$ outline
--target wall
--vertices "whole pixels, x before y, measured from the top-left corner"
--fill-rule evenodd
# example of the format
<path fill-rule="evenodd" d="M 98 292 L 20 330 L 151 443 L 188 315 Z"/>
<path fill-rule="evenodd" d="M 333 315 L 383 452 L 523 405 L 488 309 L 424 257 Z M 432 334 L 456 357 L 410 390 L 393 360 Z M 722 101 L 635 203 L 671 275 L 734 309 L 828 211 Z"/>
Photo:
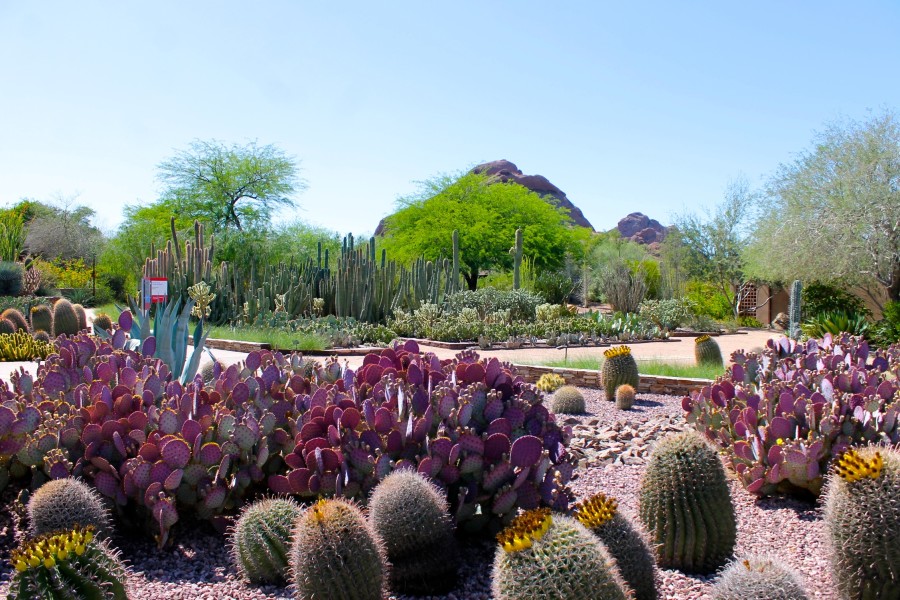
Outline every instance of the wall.
<path fill-rule="evenodd" d="M 518 374 L 523 376 L 528 383 L 536 383 L 540 376 L 546 373 L 555 373 L 562 376 L 568 384 L 583 387 L 599 388 L 599 370 L 572 369 L 526 365 L 514 365 Z M 701 379 L 668 377 L 648 375 L 640 375 L 639 393 L 665 394 L 679 396 L 688 396 L 691 392 L 711 383 L 709 380 Z"/>

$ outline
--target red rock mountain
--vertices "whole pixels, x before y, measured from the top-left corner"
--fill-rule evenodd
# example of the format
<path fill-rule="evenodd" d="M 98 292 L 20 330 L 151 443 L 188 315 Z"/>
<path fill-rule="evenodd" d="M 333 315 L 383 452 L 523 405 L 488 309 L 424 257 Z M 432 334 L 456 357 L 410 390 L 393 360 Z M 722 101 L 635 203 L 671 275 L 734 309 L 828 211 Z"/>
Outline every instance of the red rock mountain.
<path fill-rule="evenodd" d="M 650 245 L 657 244 L 663 240 L 668 232 L 668 228 L 662 225 L 654 219 L 651 219 L 642 213 L 636 212 L 630 214 L 619 221 L 617 225 L 617 229 L 623 238 L 629 239 L 638 243 L 646 245 Z"/>

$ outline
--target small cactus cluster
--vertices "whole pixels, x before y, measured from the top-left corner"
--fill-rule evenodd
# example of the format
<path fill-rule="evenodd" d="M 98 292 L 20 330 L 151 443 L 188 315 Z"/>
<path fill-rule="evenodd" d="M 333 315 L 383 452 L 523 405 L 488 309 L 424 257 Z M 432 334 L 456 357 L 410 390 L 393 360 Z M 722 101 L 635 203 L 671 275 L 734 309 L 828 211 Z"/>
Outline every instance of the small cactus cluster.
<path fill-rule="evenodd" d="M 233 560 L 241 576 L 252 583 L 279 583 L 287 580 L 288 573 L 288 558 L 292 528 L 303 509 L 291 499 L 265 499 L 249 505 L 237 520 L 231 534 L 231 547 Z"/>
<path fill-rule="evenodd" d="M 615 401 L 615 392 L 618 387 L 624 384 L 630 385 L 636 389 L 639 385 L 639 374 L 637 364 L 628 346 L 612 347 L 604 352 L 605 360 L 601 368 L 600 381 L 608 401 Z"/>
<path fill-rule="evenodd" d="M 492 575 L 492 595 L 498 600 L 581 600 L 585 599 L 608 600 L 623 600 L 630 597 L 630 590 L 622 579 L 614 560 L 602 542 L 575 518 L 562 515 L 552 515 L 549 509 L 532 509 L 518 516 L 497 537 L 499 544 L 495 557 Z"/>
<path fill-rule="evenodd" d="M 900 451 L 887 447 L 870 447 L 847 450 L 838 460 L 826 490 L 824 517 L 831 544 L 832 571 L 841 598 L 849 600 L 873 600 L 877 598 L 900 598 L 900 547 L 896 544 L 900 535 Z"/>
<path fill-rule="evenodd" d="M 782 561 L 766 556 L 752 555 L 732 562 L 719 576 L 712 590 L 712 600 L 809 600 L 798 575 L 794 571 L 784 565 Z"/>
<path fill-rule="evenodd" d="M 102 537 L 108 535 L 111 529 L 109 514 L 100 496 L 95 490 L 79 480 L 67 477 L 46 482 L 31 495 L 27 505 L 27 513 L 30 526 L 29 532 L 33 537 L 56 531 L 71 529 L 76 526 L 93 527 L 95 532 Z"/>
<path fill-rule="evenodd" d="M 618 387 L 615 392 L 615 400 L 617 409 L 624 410 L 629 410 L 633 407 L 636 395 L 635 388 L 628 384 L 623 384 Z"/>
<path fill-rule="evenodd" d="M 633 591 L 636 600 L 657 600 L 657 595 L 654 578 L 655 568 L 655 560 L 647 542 L 642 535 L 617 509 L 617 500 L 600 493 L 591 497 L 574 507 L 574 517 L 601 540 L 614 558 L 624 580 Z"/>
<path fill-rule="evenodd" d="M 585 401 L 584 397 L 577 387 L 570 385 L 566 385 L 561 387 L 553 394 L 551 408 L 554 413 L 561 414 L 579 414 L 585 412 Z"/>
<path fill-rule="evenodd" d="M 93 527 L 76 526 L 72 529 L 41 535 L 28 541 L 12 552 L 10 559 L 15 571 L 9 586 L 9 600 L 22 600 L 39 598 L 52 600 L 68 598 L 89 598 L 123 600 L 127 599 L 126 580 L 127 572 L 117 553 L 102 540 L 95 538 Z"/>
<path fill-rule="evenodd" d="M 54 351 L 53 345 L 48 342 L 40 340 L 28 333 L 27 330 L 19 330 L 12 333 L 0 333 L 0 361 L 30 361 L 40 359 L 44 359 Z"/>
<path fill-rule="evenodd" d="M 379 540 L 357 505 L 339 498 L 318 501 L 304 511 L 298 518 L 294 526 L 292 546 L 290 550 L 291 576 L 297 600 L 382 600 L 388 568 L 384 550 Z"/>
<path fill-rule="evenodd" d="M 736 539 L 736 517 L 723 466 L 716 452 L 696 432 L 689 431 L 663 438 L 653 451 L 642 481 L 640 491 L 640 518 L 658 549 L 658 559 L 660 566 L 674 568 L 690 573 L 711 573 L 723 565 L 731 557 Z"/>
<path fill-rule="evenodd" d="M 456 583 L 459 558 L 454 535 L 454 525 L 444 493 L 421 475 L 411 470 L 394 471 L 376 487 L 369 501 L 369 517 L 375 531 L 383 542 L 391 568 L 391 589 L 396 593 L 412 595 L 439 595 L 450 591 Z"/>
<path fill-rule="evenodd" d="M 556 373 L 544 373 L 537 381 L 536 386 L 538 389 L 546 393 L 550 393 L 554 392 L 561 387 L 565 385 L 565 379 L 560 375 Z"/>
<path fill-rule="evenodd" d="M 717 342 L 713 338 L 708 335 L 702 335 L 695 338 L 695 348 L 694 348 L 696 363 L 699 365 L 704 365 L 723 366 L 723 361 L 722 354 Z"/>

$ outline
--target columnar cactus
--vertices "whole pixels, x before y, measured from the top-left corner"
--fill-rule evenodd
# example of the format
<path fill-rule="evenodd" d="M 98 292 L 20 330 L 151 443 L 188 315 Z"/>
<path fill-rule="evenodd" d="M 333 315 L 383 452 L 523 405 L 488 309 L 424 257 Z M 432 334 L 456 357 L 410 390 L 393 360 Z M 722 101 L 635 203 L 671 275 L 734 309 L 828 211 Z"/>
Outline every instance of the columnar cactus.
<path fill-rule="evenodd" d="M 521 284 L 520 277 L 520 273 L 523 256 L 523 233 L 521 229 L 517 229 L 515 232 L 515 244 L 512 250 L 513 258 L 514 276 L 513 289 L 519 290 Z"/>
<path fill-rule="evenodd" d="M 35 333 L 39 331 L 44 331 L 49 334 L 53 334 L 53 313 L 50 307 L 45 304 L 38 304 L 30 309 L 31 328 Z"/>
<path fill-rule="evenodd" d="M 18 309 L 13 308 L 9 308 L 0 313 L 0 319 L 9 319 L 15 326 L 16 330 L 22 330 L 26 332 L 30 331 L 28 323 L 25 317 Z"/>
<path fill-rule="evenodd" d="M 601 493 L 595 495 L 583 502 L 576 505 L 574 509 L 574 517 L 586 527 L 603 542 L 615 560 L 622 576 L 635 595 L 635 600 L 657 600 L 657 593 L 655 583 L 655 563 L 653 555 L 645 539 L 617 509 L 617 501 Z"/>
<path fill-rule="evenodd" d="M 602 542 L 574 518 L 561 515 L 552 515 L 549 509 L 530 510 L 515 518 L 509 526 L 497 536 L 499 546 L 495 555 L 492 577 L 492 589 L 495 600 L 585 600 L 623 600 L 630 597 L 630 591 L 622 579 L 614 560 Z"/>
<path fill-rule="evenodd" d="M 712 590 L 713 600 L 809 600 L 797 573 L 784 565 L 783 561 L 767 556 L 751 555 L 734 561 L 721 573 Z"/>
<path fill-rule="evenodd" d="M 900 599 L 900 547 L 896 544 L 900 535 L 900 452 L 889 447 L 870 447 L 846 451 L 837 462 L 834 475 L 827 486 L 825 505 L 825 523 L 830 536 L 832 569 L 840 596 L 844 600 Z"/>
<path fill-rule="evenodd" d="M 632 355 L 629 346 L 612 347 L 604 352 L 605 360 L 601 368 L 600 379 L 601 384 L 604 389 L 607 401 L 613 401 L 615 397 L 615 391 L 620 385 L 628 384 L 635 388 L 639 387 L 639 376 L 637 364 Z"/>
<path fill-rule="evenodd" d="M 706 365 L 723 366 L 723 360 L 720 348 L 715 340 L 708 335 L 701 335 L 695 339 L 695 346 L 694 350 L 696 363 L 699 365 Z"/>
<path fill-rule="evenodd" d="M 36 490 L 29 499 L 27 506 L 30 535 L 37 536 L 42 534 L 71 529 L 77 526 L 85 527 L 92 526 L 98 535 L 105 536 L 111 532 L 110 518 L 101 498 L 95 490 L 79 480 L 71 478 L 49 480 Z"/>
<path fill-rule="evenodd" d="M 382 544 L 356 505 L 343 499 L 336 498 L 328 500 L 320 500 L 304 511 L 296 521 L 290 558 L 295 597 L 299 600 L 381 600 L 387 573 L 387 564 Z"/>
<path fill-rule="evenodd" d="M 628 384 L 623 384 L 618 387 L 615 393 L 616 407 L 621 410 L 630 410 L 633 406 L 636 394 L 635 388 Z"/>
<path fill-rule="evenodd" d="M 291 533 L 295 522 L 302 512 L 301 507 L 291 499 L 264 499 L 246 507 L 236 522 L 231 533 L 231 548 L 233 561 L 242 576 L 252 583 L 279 583 L 287 579 L 288 569 L 288 557 Z"/>
<path fill-rule="evenodd" d="M 63 334 L 68 335 L 76 335 L 80 330 L 80 323 L 78 315 L 72 303 L 65 298 L 61 298 L 53 305 L 53 335 L 56 336 Z"/>
<path fill-rule="evenodd" d="M 551 408 L 554 413 L 561 414 L 579 414 L 585 412 L 585 400 L 581 392 L 575 386 L 569 385 L 565 385 L 557 390 L 553 395 Z"/>
<path fill-rule="evenodd" d="M 9 600 L 29 600 L 37 598 L 52 600 L 62 600 L 72 598 L 84 598 L 118 600 L 127 600 L 126 582 L 127 572 L 116 551 L 99 539 L 95 539 L 92 527 L 79 528 L 43 535 L 26 542 L 12 553 L 10 559 L 15 571 L 9 586 Z"/>
<path fill-rule="evenodd" d="M 802 315 L 801 308 L 801 301 L 802 285 L 800 280 L 796 280 L 791 284 L 789 310 L 789 327 L 788 332 L 790 337 L 795 340 L 799 338 L 800 332 L 800 324 Z"/>
<path fill-rule="evenodd" d="M 640 494 L 640 517 L 658 551 L 658 561 L 661 566 L 678 569 L 690 573 L 711 573 L 724 564 L 732 554 L 736 538 L 736 517 L 723 467 L 715 451 L 696 432 L 689 431 L 663 438 L 654 450 L 641 483 Z"/>
<path fill-rule="evenodd" d="M 413 595 L 439 595 L 450 591 L 456 583 L 459 558 L 454 535 L 454 524 L 444 492 L 421 475 L 411 470 L 402 470 L 391 473 L 375 488 L 368 505 L 371 523 L 384 544 L 391 567 L 391 588 L 394 593 Z"/>

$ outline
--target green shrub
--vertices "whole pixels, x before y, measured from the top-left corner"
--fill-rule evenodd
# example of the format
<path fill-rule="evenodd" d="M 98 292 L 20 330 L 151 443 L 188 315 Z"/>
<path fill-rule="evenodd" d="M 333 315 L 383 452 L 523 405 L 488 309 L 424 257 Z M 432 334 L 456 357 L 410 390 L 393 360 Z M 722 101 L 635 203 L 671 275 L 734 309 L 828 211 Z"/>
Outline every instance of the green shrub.
<path fill-rule="evenodd" d="M 639 315 L 644 319 L 653 323 L 662 330 L 672 330 L 688 322 L 694 313 L 691 301 L 685 298 L 657 300 L 644 300 L 639 306 Z"/>
<path fill-rule="evenodd" d="M 563 272 L 542 271 L 534 280 L 532 287 L 533 291 L 543 297 L 547 303 L 554 304 L 562 304 L 568 302 L 570 297 L 577 288 L 580 283 Z"/>
<path fill-rule="evenodd" d="M 900 340 L 900 302 L 887 302 L 884 307 L 882 320 L 872 326 L 868 337 L 875 346 L 882 347 L 886 347 Z"/>
<path fill-rule="evenodd" d="M 721 319 L 732 318 L 734 312 L 728 298 L 716 288 L 713 284 L 696 280 L 690 280 L 686 286 L 686 298 L 692 303 L 695 313 L 708 316 L 714 319 Z"/>
<path fill-rule="evenodd" d="M 813 338 L 821 338 L 827 333 L 834 335 L 845 332 L 855 335 L 864 335 L 868 332 L 869 324 L 865 316 L 860 313 L 850 313 L 843 311 L 818 313 L 803 323 L 801 329 L 806 336 Z"/>
<path fill-rule="evenodd" d="M 861 314 L 865 316 L 871 316 L 871 313 L 860 298 L 846 290 L 844 286 L 828 283 L 808 283 L 801 290 L 801 309 L 804 316 L 813 317 L 823 313 L 841 312 Z"/>
<path fill-rule="evenodd" d="M 465 308 L 474 308 L 482 319 L 488 315 L 497 311 L 504 310 L 510 310 L 510 319 L 514 321 L 532 321 L 535 317 L 536 307 L 544 302 L 543 298 L 537 294 L 523 290 L 513 290 L 505 291 L 492 288 L 483 288 L 473 291 L 465 290 L 449 295 L 445 300 L 445 309 L 447 314 L 458 314 Z"/>
<path fill-rule="evenodd" d="M 17 263 L 5 261 L 0 261 L 0 296 L 17 296 L 22 292 L 24 272 L 21 265 Z"/>

